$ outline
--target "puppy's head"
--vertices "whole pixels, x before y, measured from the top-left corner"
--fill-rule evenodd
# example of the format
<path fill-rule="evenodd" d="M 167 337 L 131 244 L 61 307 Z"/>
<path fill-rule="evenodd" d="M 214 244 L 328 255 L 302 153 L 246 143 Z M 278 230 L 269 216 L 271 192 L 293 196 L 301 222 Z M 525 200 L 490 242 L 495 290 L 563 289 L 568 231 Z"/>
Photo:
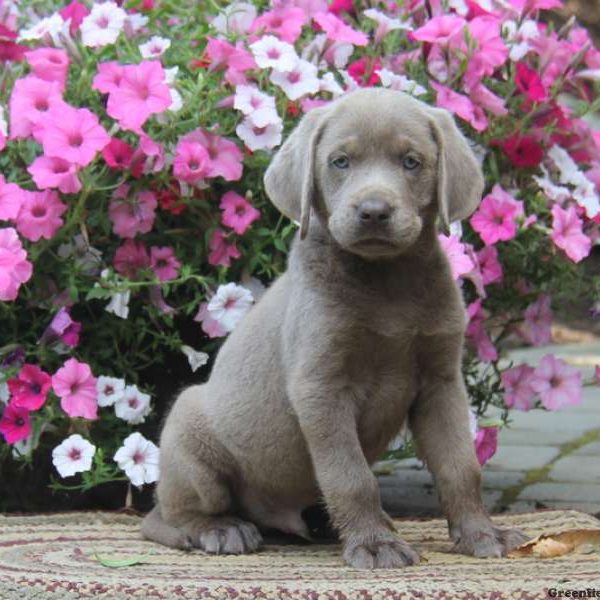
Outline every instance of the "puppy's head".
<path fill-rule="evenodd" d="M 419 238 L 425 221 L 439 215 L 444 225 L 469 216 L 475 209 L 481 197 L 483 180 L 479 166 L 466 141 L 447 111 L 432 108 L 400 92 L 383 89 L 368 89 L 353 92 L 325 107 L 313 110 L 305 116 L 274 158 L 265 175 L 265 187 L 270 199 L 286 216 L 301 223 L 301 238 L 307 235 L 311 211 L 323 220 L 336 242 L 344 249 L 369 259 L 394 257 L 408 250 Z"/>

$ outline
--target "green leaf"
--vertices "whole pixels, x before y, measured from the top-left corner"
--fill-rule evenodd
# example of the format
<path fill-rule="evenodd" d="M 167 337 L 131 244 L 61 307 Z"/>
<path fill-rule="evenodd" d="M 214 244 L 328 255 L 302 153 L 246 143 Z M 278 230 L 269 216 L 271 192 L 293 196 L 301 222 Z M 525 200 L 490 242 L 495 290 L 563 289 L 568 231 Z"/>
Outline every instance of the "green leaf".
<path fill-rule="evenodd" d="M 111 568 L 120 568 L 132 566 L 142 563 L 149 558 L 149 554 L 141 555 L 137 555 L 133 557 L 129 558 L 124 558 L 120 559 L 100 556 L 95 550 L 94 552 L 94 556 L 99 563 L 106 567 Z"/>

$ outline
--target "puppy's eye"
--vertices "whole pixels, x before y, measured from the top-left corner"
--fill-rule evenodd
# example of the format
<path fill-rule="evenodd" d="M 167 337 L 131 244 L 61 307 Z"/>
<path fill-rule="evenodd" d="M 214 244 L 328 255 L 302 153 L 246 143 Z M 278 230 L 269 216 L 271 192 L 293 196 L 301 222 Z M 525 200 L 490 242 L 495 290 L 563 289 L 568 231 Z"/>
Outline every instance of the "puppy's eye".
<path fill-rule="evenodd" d="M 420 162 L 420 161 L 411 156 L 406 156 L 403 160 L 403 167 L 408 170 L 413 170 L 419 167 L 421 163 Z"/>
<path fill-rule="evenodd" d="M 343 155 L 332 160 L 331 163 L 333 165 L 337 168 L 342 169 L 346 169 L 349 167 L 350 163 L 349 159 L 347 156 Z"/>

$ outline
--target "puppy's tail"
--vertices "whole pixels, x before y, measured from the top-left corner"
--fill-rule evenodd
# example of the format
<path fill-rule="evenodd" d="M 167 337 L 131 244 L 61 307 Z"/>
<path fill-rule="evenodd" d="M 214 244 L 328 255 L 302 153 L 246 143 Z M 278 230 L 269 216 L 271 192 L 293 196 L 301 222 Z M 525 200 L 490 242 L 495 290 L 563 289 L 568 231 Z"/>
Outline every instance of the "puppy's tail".
<path fill-rule="evenodd" d="M 161 514 L 158 503 L 144 518 L 141 525 L 141 530 L 142 534 L 146 539 L 174 548 L 186 550 L 190 550 L 192 546 L 188 537 L 182 530 L 170 525 L 164 521 Z"/>

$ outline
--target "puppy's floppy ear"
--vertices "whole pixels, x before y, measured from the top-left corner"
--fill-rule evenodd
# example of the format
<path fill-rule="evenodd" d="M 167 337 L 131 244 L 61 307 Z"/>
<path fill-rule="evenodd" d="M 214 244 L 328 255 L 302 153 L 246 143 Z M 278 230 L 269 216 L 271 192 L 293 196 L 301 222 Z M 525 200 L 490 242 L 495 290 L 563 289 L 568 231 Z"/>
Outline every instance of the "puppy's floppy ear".
<path fill-rule="evenodd" d="M 484 180 L 480 166 L 473 152 L 451 116 L 446 110 L 430 108 L 430 113 L 433 117 L 430 122 L 433 135 L 438 147 L 437 201 L 440 215 L 444 229 L 447 230 L 451 222 L 464 219 L 472 214 L 480 202 L 484 186 Z"/>
<path fill-rule="evenodd" d="M 311 208 L 316 191 L 315 178 L 315 161 L 316 149 L 326 121 L 327 107 L 321 107 L 312 110 L 303 117 L 300 123 L 294 130 L 272 160 L 264 176 L 264 181 L 266 192 L 273 204 L 286 216 L 292 220 L 300 223 L 300 236 L 302 240 L 307 235 Z"/>

